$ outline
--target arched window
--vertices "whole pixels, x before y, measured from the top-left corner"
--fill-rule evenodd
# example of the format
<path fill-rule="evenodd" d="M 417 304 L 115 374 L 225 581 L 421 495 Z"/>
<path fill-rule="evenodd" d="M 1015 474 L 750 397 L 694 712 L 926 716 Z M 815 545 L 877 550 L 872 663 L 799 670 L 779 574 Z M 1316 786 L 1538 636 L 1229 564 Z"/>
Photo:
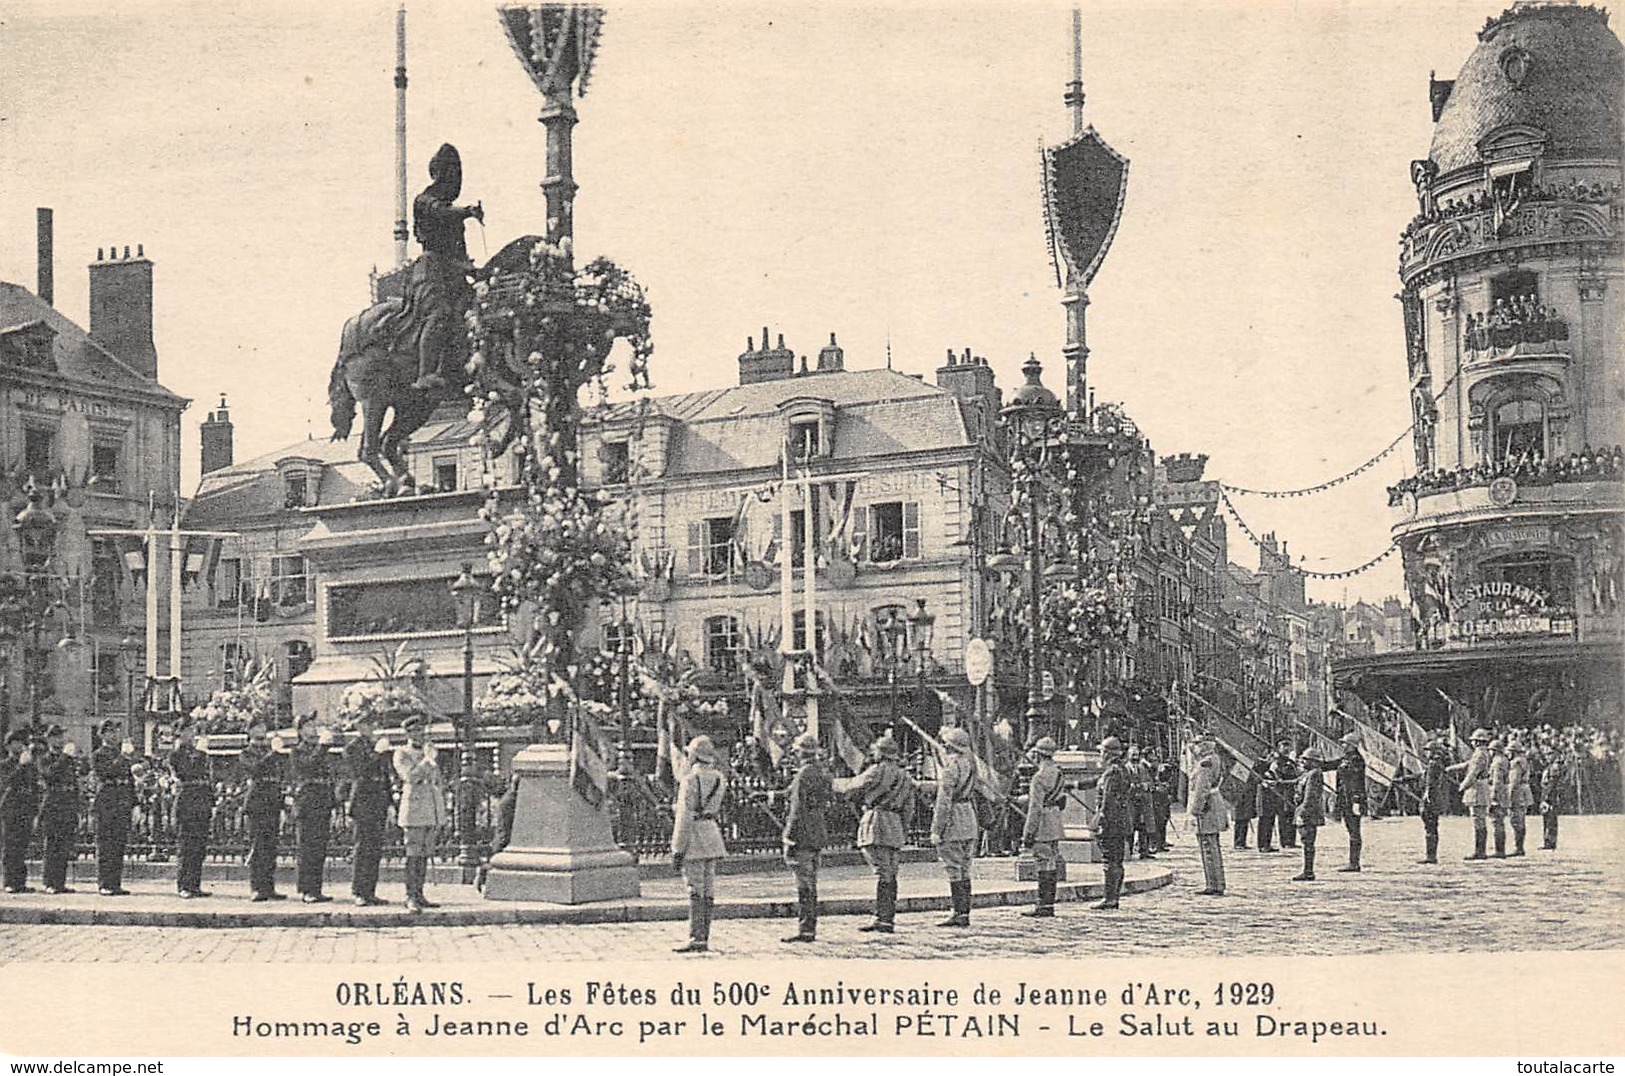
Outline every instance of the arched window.
<path fill-rule="evenodd" d="M 1514 462 L 1548 457 L 1545 407 L 1539 400 L 1528 398 L 1517 398 L 1498 404 L 1493 414 L 1491 462 Z"/>
<path fill-rule="evenodd" d="M 707 665 L 711 671 L 728 675 L 735 675 L 739 669 L 739 652 L 741 648 L 741 635 L 737 618 L 723 615 L 708 618 L 705 623 L 705 649 Z"/>

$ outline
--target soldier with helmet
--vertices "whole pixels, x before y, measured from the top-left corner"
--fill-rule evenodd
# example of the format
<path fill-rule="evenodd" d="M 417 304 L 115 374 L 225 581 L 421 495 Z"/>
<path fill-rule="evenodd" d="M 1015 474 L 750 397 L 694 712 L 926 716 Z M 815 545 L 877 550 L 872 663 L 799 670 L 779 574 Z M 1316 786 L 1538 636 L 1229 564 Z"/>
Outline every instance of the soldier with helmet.
<path fill-rule="evenodd" d="M 895 740 L 888 734 L 876 739 L 870 747 L 871 763 L 854 777 L 834 779 L 833 789 L 836 794 L 852 796 L 860 800 L 864 808 L 857 834 L 857 846 L 876 875 L 875 917 L 871 923 L 858 928 L 860 932 L 892 934 L 895 929 L 898 859 L 905 840 L 904 812 L 912 805 L 916 787 L 912 778 L 900 765 L 901 751 Z"/>
<path fill-rule="evenodd" d="M 43 885 L 46 893 L 61 894 L 74 892 L 67 884 L 68 864 L 73 855 L 79 819 L 81 792 L 79 760 L 65 750 L 65 731 L 61 725 L 53 724 L 44 729 L 46 749 L 35 761 L 42 792 L 37 828 L 43 838 Z"/>
<path fill-rule="evenodd" d="M 176 785 L 175 819 L 178 850 L 177 891 L 184 900 L 208 897 L 210 893 L 202 889 L 202 875 L 215 802 L 208 756 L 201 750 L 200 742 L 206 730 L 199 724 L 187 724 L 178 729 L 180 741 L 168 758 L 168 767 Z"/>
<path fill-rule="evenodd" d="M 1060 867 L 1059 842 L 1063 834 L 1061 817 L 1066 791 L 1061 770 L 1053 759 L 1058 746 L 1051 736 L 1043 736 L 1033 744 L 1029 753 L 1037 768 L 1030 781 L 1025 801 L 1025 819 L 1022 834 L 1022 847 L 1032 853 L 1037 873 L 1037 901 L 1034 908 L 1022 914 L 1028 917 L 1053 918 Z"/>
<path fill-rule="evenodd" d="M 134 803 L 135 783 L 130 757 L 122 745 L 120 722 L 109 719 L 100 726 L 102 741 L 91 757 L 91 768 L 95 781 L 93 804 L 99 894 L 105 896 L 129 895 L 122 885 L 123 862 Z"/>
<path fill-rule="evenodd" d="M 38 774 L 30 752 L 30 737 L 27 728 L 16 728 L 5 739 L 5 757 L 0 759 L 0 880 L 6 893 L 14 894 L 34 892 L 27 882 L 27 853 L 33 834 L 35 816 L 40 798 Z"/>
<path fill-rule="evenodd" d="M 1525 742 L 1519 734 L 1514 733 L 1508 740 L 1508 802 L 1507 807 L 1514 840 L 1514 849 L 1509 855 L 1516 857 L 1524 856 L 1527 827 L 1527 817 L 1529 808 L 1534 802 L 1530 781 L 1530 763 Z"/>
<path fill-rule="evenodd" d="M 1490 813 L 1494 838 L 1494 858 L 1506 859 L 1507 817 L 1509 813 L 1511 797 L 1510 788 L 1510 766 L 1503 739 L 1493 738 L 1489 745 L 1491 756 L 1490 770 L 1491 800 Z"/>
<path fill-rule="evenodd" d="M 1450 791 L 1448 772 L 1450 765 L 1449 749 L 1441 733 L 1436 730 L 1429 733 L 1424 748 L 1424 771 L 1422 777 L 1420 813 L 1424 828 L 1425 854 L 1421 864 L 1436 864 L 1439 838 L 1439 818 L 1448 810 Z"/>
<path fill-rule="evenodd" d="M 675 820 L 671 842 L 673 865 L 685 878 L 690 894 L 689 940 L 673 951 L 683 953 L 708 951 L 715 882 L 715 862 L 727 854 L 717 819 L 726 798 L 727 779 L 721 770 L 722 759 L 709 736 L 700 735 L 691 740 L 686 750 L 687 766 L 677 795 Z"/>
<path fill-rule="evenodd" d="M 1099 910 L 1118 909 L 1125 875 L 1124 861 L 1133 832 L 1131 781 L 1124 764 L 1124 747 L 1117 737 L 1111 736 L 1102 741 L 1103 769 L 1096 786 L 1097 804 L 1092 826 L 1104 863 L 1105 897 L 1094 907 Z"/>
<path fill-rule="evenodd" d="M 812 942 L 816 940 L 818 890 L 817 881 L 821 852 L 829 837 L 825 815 L 834 795 L 833 780 L 821 757 L 818 739 L 815 733 L 807 732 L 797 738 L 794 747 L 800 766 L 785 794 L 788 801 L 788 809 L 782 833 L 785 861 L 792 870 L 797 882 L 798 932 L 781 940 L 789 943 Z"/>
<path fill-rule="evenodd" d="M 1315 881 L 1314 868 L 1318 830 L 1325 822 L 1325 783 L 1320 761 L 1313 756 L 1313 746 L 1305 745 L 1301 750 L 1299 772 L 1293 789 L 1294 819 L 1302 851 L 1303 865 L 1300 874 L 1290 879 L 1294 881 Z"/>
<path fill-rule="evenodd" d="M 971 740 L 963 727 L 951 726 L 941 733 L 943 754 L 939 761 L 939 771 L 934 781 L 921 782 L 921 788 L 935 795 L 930 835 L 950 884 L 952 915 L 937 925 L 947 927 L 969 927 L 972 902 L 971 857 L 979 830 L 973 802 L 978 778 L 971 752 Z"/>
<path fill-rule="evenodd" d="M 1474 852 L 1465 858 L 1469 861 L 1485 860 L 1488 840 L 1488 822 L 1492 804 L 1491 772 L 1493 758 L 1489 745 L 1494 738 L 1486 728 L 1474 729 L 1469 739 L 1474 748 L 1469 759 L 1464 765 L 1465 773 L 1459 789 L 1472 818 L 1474 833 Z"/>

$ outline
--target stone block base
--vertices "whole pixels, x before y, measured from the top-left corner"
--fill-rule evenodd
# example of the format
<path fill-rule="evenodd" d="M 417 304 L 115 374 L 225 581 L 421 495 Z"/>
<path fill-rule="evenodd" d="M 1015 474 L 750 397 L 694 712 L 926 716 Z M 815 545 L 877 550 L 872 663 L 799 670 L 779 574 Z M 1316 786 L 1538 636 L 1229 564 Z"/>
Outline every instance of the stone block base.
<path fill-rule="evenodd" d="M 1062 859 L 1070 863 L 1096 863 L 1101 862 L 1099 847 L 1093 839 L 1067 839 L 1058 843 Z"/>

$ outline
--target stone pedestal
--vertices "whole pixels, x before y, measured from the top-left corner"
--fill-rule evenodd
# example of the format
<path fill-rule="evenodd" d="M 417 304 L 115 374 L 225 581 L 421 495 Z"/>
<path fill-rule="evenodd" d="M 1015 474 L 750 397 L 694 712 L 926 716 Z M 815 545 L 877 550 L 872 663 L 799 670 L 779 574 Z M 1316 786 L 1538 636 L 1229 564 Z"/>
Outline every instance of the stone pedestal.
<path fill-rule="evenodd" d="M 1055 760 L 1062 770 L 1064 782 L 1080 787 L 1068 796 L 1062 815 L 1064 838 L 1058 845 L 1062 858 L 1071 863 L 1093 863 L 1101 861 L 1091 825 L 1097 802 L 1095 787 L 1102 769 L 1100 756 L 1097 752 L 1062 751 L 1055 754 Z"/>
<path fill-rule="evenodd" d="M 614 844 L 608 811 L 588 805 L 571 785 L 568 747 L 540 744 L 527 747 L 514 756 L 513 769 L 520 779 L 511 843 L 492 859 L 485 886 L 486 899 L 574 904 L 640 896 L 638 873 L 634 858 Z"/>

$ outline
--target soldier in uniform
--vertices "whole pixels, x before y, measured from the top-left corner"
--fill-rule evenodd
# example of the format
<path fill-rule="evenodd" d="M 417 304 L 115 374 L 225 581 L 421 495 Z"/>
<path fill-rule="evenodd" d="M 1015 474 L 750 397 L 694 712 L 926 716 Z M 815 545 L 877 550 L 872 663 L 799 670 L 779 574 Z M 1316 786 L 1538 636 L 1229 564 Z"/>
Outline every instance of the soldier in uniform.
<path fill-rule="evenodd" d="M 1176 767 L 1159 754 L 1152 762 L 1152 792 L 1153 832 L 1152 851 L 1159 853 L 1168 850 L 1168 831 L 1177 776 Z"/>
<path fill-rule="evenodd" d="M 714 900 L 715 862 L 726 854 L 717 818 L 725 800 L 727 780 L 721 769 L 721 757 L 710 738 L 702 735 L 692 739 L 685 752 L 688 764 L 678 792 L 671 847 L 674 868 L 685 877 L 690 894 L 689 940 L 673 951 L 683 953 L 708 951 L 711 912 Z"/>
<path fill-rule="evenodd" d="M 289 782 L 293 796 L 293 811 L 296 828 L 297 856 L 296 889 L 305 904 L 328 903 L 333 899 L 323 893 L 323 876 L 330 837 L 332 812 L 335 801 L 335 788 L 333 764 L 328 747 L 320 742 L 321 727 L 312 711 L 296 721 L 297 741 L 289 757 Z"/>
<path fill-rule="evenodd" d="M 1507 816 L 1509 812 L 1511 799 L 1510 784 L 1510 767 L 1503 740 L 1495 738 L 1488 745 L 1491 753 L 1490 772 L 1490 817 L 1493 829 L 1494 843 L 1494 858 L 1506 859 Z"/>
<path fill-rule="evenodd" d="M 1130 781 L 1134 840 L 1138 857 L 1144 859 L 1154 859 L 1152 844 L 1153 808 L 1151 791 L 1152 775 L 1149 767 L 1143 760 L 1137 745 L 1130 745 L 1127 749 L 1126 771 Z"/>
<path fill-rule="evenodd" d="M 1508 810 L 1514 841 L 1514 850 L 1509 854 L 1517 858 L 1525 855 L 1528 810 L 1534 801 L 1530 783 L 1530 763 L 1524 741 L 1519 735 L 1515 734 L 1508 739 Z"/>
<path fill-rule="evenodd" d="M 1275 853 L 1274 840 L 1278 828 L 1280 845 L 1284 848 L 1288 845 L 1288 830 L 1292 828 L 1292 812 L 1293 790 L 1291 779 L 1282 773 L 1282 764 L 1286 749 L 1285 743 L 1278 743 L 1269 756 L 1261 761 L 1255 773 L 1257 784 L 1255 803 L 1258 819 L 1257 846 L 1260 853 Z"/>
<path fill-rule="evenodd" d="M 1348 834 L 1348 862 L 1337 870 L 1344 873 L 1361 872 L 1362 832 L 1362 819 L 1367 810 L 1365 764 L 1360 748 L 1362 738 L 1359 732 L 1353 731 L 1343 737 L 1343 755 L 1337 760 L 1321 760 L 1318 764 L 1323 771 L 1336 770 L 1335 800 L 1338 818 L 1344 823 Z"/>
<path fill-rule="evenodd" d="M 1450 790 L 1448 772 L 1450 765 L 1449 748 L 1442 735 L 1436 731 L 1429 734 L 1425 747 L 1420 813 L 1424 828 L 1425 844 L 1425 855 L 1420 864 L 1436 864 L 1439 838 L 1439 818 L 1448 810 Z"/>
<path fill-rule="evenodd" d="M 871 762 L 858 776 L 834 779 L 833 788 L 837 794 L 853 796 L 861 800 L 864 810 L 857 833 L 857 846 L 877 876 L 874 921 L 858 928 L 860 932 L 892 934 L 894 930 L 899 854 L 905 840 L 904 811 L 912 803 L 915 792 L 914 780 L 900 767 L 901 750 L 889 734 L 875 740 L 871 747 Z"/>
<path fill-rule="evenodd" d="M 1096 786 L 1097 804 L 1092 826 L 1104 863 L 1104 897 L 1096 906 L 1096 910 L 1111 910 L 1119 907 L 1124 877 L 1124 862 L 1132 835 L 1132 815 L 1130 778 L 1124 764 L 1123 746 L 1117 737 L 1111 736 L 1101 742 L 1103 769 Z"/>
<path fill-rule="evenodd" d="M 282 812 L 284 805 L 284 759 L 272 748 L 267 723 L 262 719 L 254 719 L 248 730 L 248 743 L 238 758 L 239 784 L 244 790 L 243 811 L 247 829 L 249 880 L 253 903 L 286 899 L 275 888 L 275 874 Z"/>
<path fill-rule="evenodd" d="M 1541 801 L 1539 806 L 1543 821 L 1543 850 L 1554 850 L 1558 847 L 1559 825 L 1559 816 L 1567 788 L 1567 770 L 1560 750 L 1552 748 L 1541 772 Z"/>
<path fill-rule="evenodd" d="M 180 728 L 180 741 L 168 758 L 168 766 L 176 786 L 175 817 L 178 852 L 177 891 L 184 900 L 211 896 L 202 887 L 203 866 L 212 825 L 215 802 L 214 789 L 208 756 L 201 750 L 200 742 L 206 731 L 200 724 Z"/>
<path fill-rule="evenodd" d="M 1247 850 L 1250 825 L 1256 813 L 1257 799 L 1259 791 L 1259 774 L 1255 768 L 1247 768 L 1246 775 L 1238 794 L 1238 799 L 1232 810 L 1233 828 L 1233 847 L 1237 850 Z"/>
<path fill-rule="evenodd" d="M 26 727 L 11 730 L 5 741 L 6 756 L 0 760 L 0 880 L 6 893 L 14 894 L 34 892 L 27 882 L 27 852 L 33 835 L 34 821 L 40 798 L 38 774 L 30 753 L 30 736 Z"/>
<path fill-rule="evenodd" d="M 1022 833 L 1022 846 L 1032 852 L 1037 872 L 1037 901 L 1034 908 L 1022 914 L 1028 917 L 1043 918 L 1053 917 L 1060 866 L 1059 842 L 1063 834 L 1061 815 L 1066 793 L 1061 771 L 1053 757 L 1057 749 L 1054 739 L 1044 735 L 1031 746 L 1030 753 L 1037 768 L 1030 781 L 1025 806 L 1025 820 Z"/>
<path fill-rule="evenodd" d="M 377 717 L 365 711 L 355 722 L 357 735 L 344 749 L 343 758 L 347 780 L 346 810 L 354 825 L 351 890 L 355 905 L 361 907 L 388 904 L 376 894 L 383 839 L 392 797 L 392 759 L 387 750 L 387 743 L 376 736 Z"/>
<path fill-rule="evenodd" d="M 789 803 L 782 834 L 785 861 L 794 874 L 797 886 L 798 932 L 781 940 L 788 943 L 816 941 L 818 889 L 817 880 L 821 851 L 829 838 L 825 814 L 834 797 L 833 779 L 822 760 L 817 735 L 807 732 L 798 737 L 793 746 L 801 766 L 784 794 Z"/>
<path fill-rule="evenodd" d="M 397 822 L 405 835 L 405 867 L 406 909 L 414 914 L 438 906 L 424 895 L 429 859 L 433 853 L 438 832 L 446 821 L 444 783 L 433 746 L 427 742 L 427 719 L 417 713 L 402 721 L 408 744 L 393 751 L 392 766 L 402 788 L 397 809 Z"/>
<path fill-rule="evenodd" d="M 1311 756 L 1312 748 L 1306 745 L 1301 752 L 1301 765 L 1292 790 L 1292 799 L 1294 803 L 1294 818 L 1303 858 L 1303 866 L 1300 874 L 1290 879 L 1296 881 L 1315 881 L 1314 865 L 1318 830 L 1325 822 L 1325 793 L 1324 778 L 1319 760 Z"/>
<path fill-rule="evenodd" d="M 42 791 L 37 827 L 43 838 L 43 885 L 46 893 L 61 894 L 74 892 L 67 884 L 68 864 L 74 853 L 79 819 L 81 793 L 79 760 L 64 751 L 65 731 L 60 725 L 52 724 L 45 731 L 46 751 L 34 761 Z"/>
<path fill-rule="evenodd" d="M 1295 789 L 1297 779 L 1300 775 L 1300 768 L 1296 760 L 1297 756 L 1290 741 L 1283 739 L 1278 742 L 1268 773 L 1270 779 L 1276 783 L 1278 811 L 1276 822 L 1278 840 L 1282 849 L 1295 849 L 1298 844 Z"/>
<path fill-rule="evenodd" d="M 971 856 L 979 831 L 973 801 L 976 791 L 977 773 L 971 754 L 971 741 L 963 727 L 953 726 L 942 732 L 943 757 L 939 759 L 939 771 L 935 781 L 921 782 L 921 788 L 935 795 L 930 835 L 950 883 L 952 915 L 938 925 L 946 927 L 969 927 L 972 902 Z"/>
<path fill-rule="evenodd" d="M 100 728 L 102 741 L 91 757 L 91 771 L 96 783 L 93 804 L 99 894 L 105 896 L 120 896 L 129 894 L 122 886 L 123 862 L 134 803 L 135 784 L 131 761 L 119 738 L 120 726 L 117 720 L 107 720 Z"/>
<path fill-rule="evenodd" d="M 1216 749 L 1216 742 L 1211 735 L 1203 735 L 1193 741 L 1196 764 L 1191 776 L 1187 809 L 1195 824 L 1205 883 L 1204 888 L 1197 891 L 1198 895 L 1219 896 L 1224 894 L 1226 886 L 1219 836 L 1228 828 L 1228 807 L 1220 791 L 1222 776 Z"/>
<path fill-rule="evenodd" d="M 1469 739 L 1473 746 L 1473 753 L 1463 767 L 1466 771 L 1459 789 L 1473 821 L 1475 847 L 1473 853 L 1465 858 L 1470 861 L 1487 859 L 1488 821 L 1492 803 L 1491 792 L 1491 777 L 1492 755 L 1488 746 L 1493 738 L 1488 730 L 1481 728 L 1474 730 Z"/>

